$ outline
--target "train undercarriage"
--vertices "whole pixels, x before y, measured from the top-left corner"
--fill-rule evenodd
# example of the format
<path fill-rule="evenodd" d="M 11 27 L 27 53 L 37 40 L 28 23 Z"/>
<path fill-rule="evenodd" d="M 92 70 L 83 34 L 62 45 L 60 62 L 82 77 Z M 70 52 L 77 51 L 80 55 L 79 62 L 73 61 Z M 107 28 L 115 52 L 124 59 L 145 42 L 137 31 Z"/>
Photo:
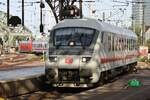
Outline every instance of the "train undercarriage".
<path fill-rule="evenodd" d="M 92 74 L 93 73 L 86 72 L 82 73 L 83 71 L 82 72 L 77 69 L 58 69 L 58 74 L 54 73 L 54 71 L 48 69 L 46 70 L 46 74 L 45 78 L 46 83 L 53 85 L 51 86 L 60 87 L 91 87 L 101 85 L 105 83 L 106 82 L 110 81 L 117 76 L 121 74 L 131 72 L 136 71 L 135 65 L 136 67 L 137 63 L 138 62 L 134 62 L 134 63 L 129 64 L 125 66 L 121 66 L 114 69 L 109 70 L 101 72 L 99 79 L 99 81 L 95 83 L 91 83 L 92 77 L 91 78 Z M 55 76 L 56 74 L 57 78 L 56 80 Z"/>

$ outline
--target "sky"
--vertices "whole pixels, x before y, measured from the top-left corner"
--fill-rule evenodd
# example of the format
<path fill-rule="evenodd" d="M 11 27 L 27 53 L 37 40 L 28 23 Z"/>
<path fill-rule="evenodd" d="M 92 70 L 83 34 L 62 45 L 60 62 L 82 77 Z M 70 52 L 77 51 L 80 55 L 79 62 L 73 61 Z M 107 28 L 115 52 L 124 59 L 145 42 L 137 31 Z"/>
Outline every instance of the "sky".
<path fill-rule="evenodd" d="M 132 8 L 131 4 L 127 5 L 126 3 L 121 3 L 119 2 L 124 2 L 127 0 L 94 0 L 97 2 L 93 3 L 86 3 L 88 2 L 83 3 L 83 15 L 84 17 L 88 17 L 98 19 L 103 19 L 104 12 L 105 14 L 105 21 L 111 24 L 118 25 L 116 26 L 123 27 L 127 27 L 131 26 L 131 16 L 132 12 L 131 8 Z M 40 21 L 40 7 L 39 3 L 25 3 L 25 26 L 29 28 L 33 33 L 33 34 L 38 35 L 40 34 L 39 29 Z M 48 29 L 49 30 L 56 24 L 55 21 L 55 20 L 50 8 L 49 7 L 46 3 L 47 2 L 43 2 L 45 3 L 45 7 L 43 10 L 43 21 L 45 28 L 45 33 L 48 33 Z M 21 0 L 10 0 L 10 12 L 12 15 L 16 15 L 21 17 Z M 0 10 L 6 12 L 7 3 L 6 5 L 7 0 L 0 0 Z M 25 2 L 31 2 L 31 0 L 25 0 Z M 32 2 L 35 2 L 40 0 L 32 0 Z M 92 11 L 95 10 L 95 12 L 93 15 Z M 117 2 L 112 2 L 114 1 L 119 1 Z"/>

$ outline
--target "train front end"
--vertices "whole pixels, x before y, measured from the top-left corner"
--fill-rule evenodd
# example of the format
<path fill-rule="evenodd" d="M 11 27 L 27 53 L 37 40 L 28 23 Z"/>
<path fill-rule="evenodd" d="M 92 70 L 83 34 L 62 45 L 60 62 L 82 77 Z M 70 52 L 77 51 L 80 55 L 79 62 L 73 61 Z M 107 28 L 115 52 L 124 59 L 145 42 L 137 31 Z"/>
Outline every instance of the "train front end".
<path fill-rule="evenodd" d="M 47 55 L 46 67 L 45 71 L 46 75 L 46 82 L 52 84 L 53 86 L 57 86 L 70 87 L 79 86 L 84 87 L 90 84 L 96 83 L 98 81 L 99 77 L 98 69 L 99 64 L 96 58 L 95 57 L 96 54 L 94 52 L 94 48 L 97 41 L 98 33 L 95 29 L 84 27 L 59 27 L 60 28 L 55 28 L 55 29 L 51 31 L 49 43 L 49 49 Z"/>

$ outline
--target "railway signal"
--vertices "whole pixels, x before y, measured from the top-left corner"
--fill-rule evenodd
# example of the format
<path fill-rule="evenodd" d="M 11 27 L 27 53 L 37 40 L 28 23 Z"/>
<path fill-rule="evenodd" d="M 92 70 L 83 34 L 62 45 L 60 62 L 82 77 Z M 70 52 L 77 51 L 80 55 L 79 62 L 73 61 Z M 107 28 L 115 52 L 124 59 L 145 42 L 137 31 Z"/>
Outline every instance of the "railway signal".
<path fill-rule="evenodd" d="M 21 24 L 21 19 L 17 16 L 13 16 L 8 20 L 8 24 L 14 27 L 15 27 L 19 24 Z"/>
<path fill-rule="evenodd" d="M 12 16 L 10 19 L 10 0 L 7 0 L 7 26 L 11 25 L 10 24 L 14 27 L 18 26 L 17 25 L 22 23 L 22 26 L 24 26 L 24 0 L 22 0 L 22 22 L 21 19 L 17 16 Z"/>

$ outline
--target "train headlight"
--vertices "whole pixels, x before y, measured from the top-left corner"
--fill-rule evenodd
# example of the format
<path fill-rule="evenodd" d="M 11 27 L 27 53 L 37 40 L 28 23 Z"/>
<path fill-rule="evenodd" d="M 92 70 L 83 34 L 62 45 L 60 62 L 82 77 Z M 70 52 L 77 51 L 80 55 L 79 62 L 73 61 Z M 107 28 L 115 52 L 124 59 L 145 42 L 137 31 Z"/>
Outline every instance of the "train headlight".
<path fill-rule="evenodd" d="M 86 62 L 86 58 L 84 56 L 82 59 L 82 62 Z"/>
<path fill-rule="evenodd" d="M 91 58 L 92 57 L 82 57 L 82 62 L 89 62 Z"/>
<path fill-rule="evenodd" d="M 56 57 L 49 57 L 49 60 L 52 62 L 57 62 L 58 58 Z"/>

